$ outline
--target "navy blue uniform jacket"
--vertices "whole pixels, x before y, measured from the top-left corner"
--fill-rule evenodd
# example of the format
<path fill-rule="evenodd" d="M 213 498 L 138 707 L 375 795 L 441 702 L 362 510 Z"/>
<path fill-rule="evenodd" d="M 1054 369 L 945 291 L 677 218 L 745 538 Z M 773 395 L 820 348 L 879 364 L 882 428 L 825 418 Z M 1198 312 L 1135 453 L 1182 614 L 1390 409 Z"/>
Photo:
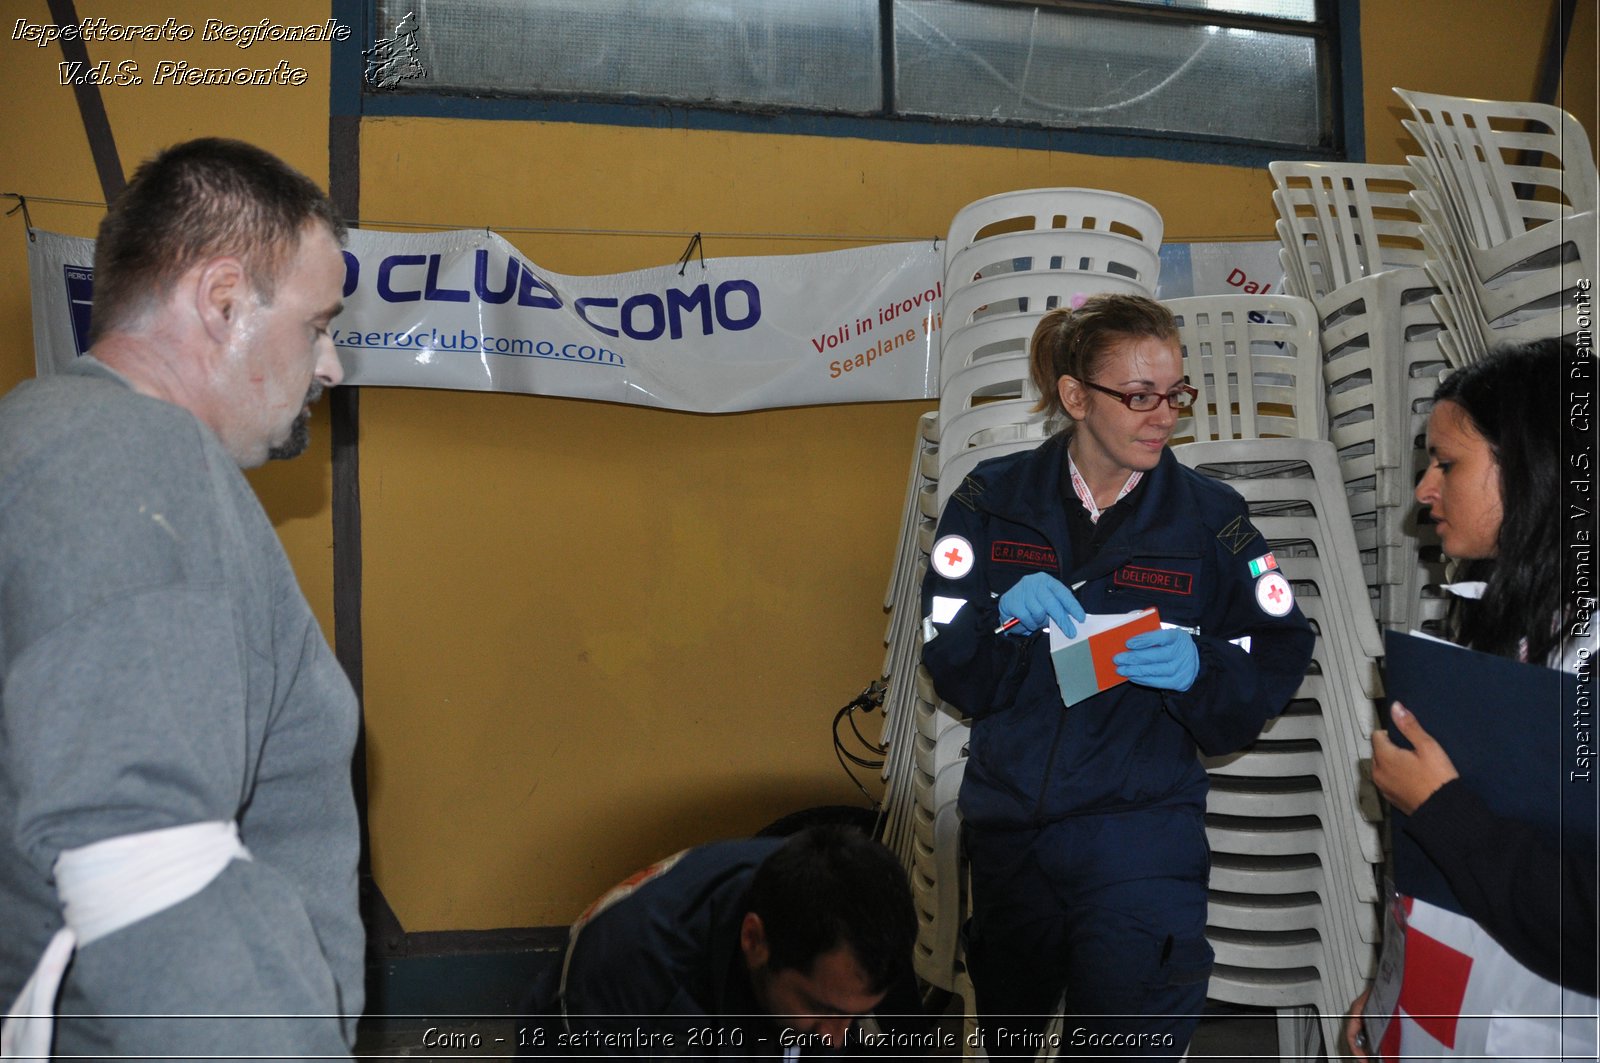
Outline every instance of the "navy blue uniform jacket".
<path fill-rule="evenodd" d="M 738 946 L 748 890 L 758 866 L 784 842 L 777 837 L 713 843 L 693 848 L 638 873 L 598 901 L 568 948 L 565 1001 L 572 1048 L 592 1054 L 662 1057 L 750 1057 L 777 1054 L 776 1029 L 758 1010 Z M 671 1040 L 648 1045 L 606 1044 L 583 1041 L 584 1034 L 642 1030 L 667 1036 Z M 558 978 L 550 978 L 534 1011 L 559 1014 Z"/>
<path fill-rule="evenodd" d="M 1250 563 L 1271 550 L 1249 520 L 1246 504 L 1232 488 L 1181 466 L 1168 449 L 1127 503 L 1136 506 L 1091 559 L 1073 558 L 1061 485 L 1067 438 L 1059 434 L 1036 449 L 984 461 L 953 493 L 941 516 L 937 539 L 956 534 L 969 542 L 976 562 L 964 578 L 948 579 L 931 565 L 923 585 L 924 615 L 934 615 L 935 597 L 964 602 L 947 622 L 929 624 L 923 658 L 940 696 L 974 719 L 959 807 L 968 825 L 999 829 L 1035 827 L 1079 814 L 1178 804 L 1203 805 L 1208 782 L 1195 748 L 1212 755 L 1233 752 L 1253 742 L 1268 719 L 1280 713 L 1295 692 L 1309 664 L 1314 636 L 1298 606 L 1277 618 L 1258 604 Z M 993 634 L 1000 621 L 997 597 L 1035 570 L 1049 572 L 1068 585 L 1088 581 L 1075 595 L 1089 613 L 1121 613 L 1156 605 L 1163 621 L 1198 630 L 1199 674 L 1191 689 L 1181 693 L 1123 683 L 1066 709 L 1062 704 L 1044 633 L 1021 637 Z M 1249 636 L 1249 651 L 1231 641 Z"/>

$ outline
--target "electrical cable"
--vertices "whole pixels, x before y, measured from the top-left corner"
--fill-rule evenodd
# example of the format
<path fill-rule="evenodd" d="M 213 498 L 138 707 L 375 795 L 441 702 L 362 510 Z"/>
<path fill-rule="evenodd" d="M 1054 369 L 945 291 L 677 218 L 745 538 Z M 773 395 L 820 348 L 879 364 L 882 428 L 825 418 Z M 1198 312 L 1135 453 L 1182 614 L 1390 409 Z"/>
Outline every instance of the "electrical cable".
<path fill-rule="evenodd" d="M 883 745 L 873 742 L 862 733 L 855 719 L 856 711 L 870 711 L 883 705 L 886 685 L 880 680 L 875 680 L 859 694 L 835 713 L 831 726 L 833 748 L 839 764 L 851 781 L 876 810 L 879 804 L 849 765 L 870 769 L 880 769 L 884 766 L 887 749 Z M 840 731 L 841 720 L 848 723 L 857 743 L 864 748 L 865 756 L 847 748 Z M 870 759 L 873 755 L 880 759 Z"/>

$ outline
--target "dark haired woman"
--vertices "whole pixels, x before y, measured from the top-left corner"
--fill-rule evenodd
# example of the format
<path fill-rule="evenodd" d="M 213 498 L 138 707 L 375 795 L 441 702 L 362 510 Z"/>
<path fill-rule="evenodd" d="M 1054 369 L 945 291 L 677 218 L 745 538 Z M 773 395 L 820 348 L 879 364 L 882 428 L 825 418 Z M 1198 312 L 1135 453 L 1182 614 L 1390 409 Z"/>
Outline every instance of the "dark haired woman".
<path fill-rule="evenodd" d="M 1030 371 L 1046 409 L 1069 416 L 1070 426 L 1034 450 L 981 463 L 945 506 L 923 590 L 927 634 L 923 656 L 940 696 L 974 719 L 960 800 L 971 873 L 973 912 L 966 955 L 991 1058 L 1033 1054 L 1039 1032 L 1061 1001 L 1069 1018 L 1060 1048 L 1178 1059 L 1203 1007 L 1212 954 L 1204 935 L 1209 854 L 1203 823 L 1207 778 L 1195 753 L 1226 754 L 1247 745 L 1292 696 L 1311 658 L 1312 634 L 1238 493 L 1177 463 L 1166 443 L 1196 393 L 1185 380 L 1174 320 L 1166 308 L 1148 298 L 1102 294 L 1044 315 L 1031 340 Z M 1152 605 L 1171 627 L 1134 637 L 1114 662 L 1126 682 L 1064 708 L 1043 628 L 1050 624 L 1070 635 L 1086 613 L 1123 613 Z"/>
<path fill-rule="evenodd" d="M 1384 1059 L 1478 1058 L 1511 1055 L 1528 1059 L 1595 1058 L 1597 887 L 1594 838 L 1551 837 L 1493 814 L 1459 777 L 1446 752 L 1397 701 L 1391 715 L 1415 749 L 1401 749 L 1382 730 L 1373 735 L 1373 778 L 1378 790 L 1408 818 L 1405 829 L 1443 873 L 1466 915 L 1406 897 L 1405 957 L 1398 1008 L 1374 1054 Z M 1564 594 L 1561 580 L 1563 456 L 1587 453 L 1562 400 L 1565 371 L 1576 367 L 1595 379 L 1593 359 L 1552 340 L 1503 351 L 1451 374 L 1438 389 L 1428 428 L 1429 466 L 1416 490 L 1417 502 L 1429 508 L 1446 554 L 1465 563 L 1447 624 L 1456 642 L 1484 652 L 1563 669 L 1592 677 L 1593 636 L 1572 636 L 1576 602 Z M 1346 1030 L 1358 1059 L 1369 1058 L 1360 1018 L 1368 995 L 1363 994 Z"/>

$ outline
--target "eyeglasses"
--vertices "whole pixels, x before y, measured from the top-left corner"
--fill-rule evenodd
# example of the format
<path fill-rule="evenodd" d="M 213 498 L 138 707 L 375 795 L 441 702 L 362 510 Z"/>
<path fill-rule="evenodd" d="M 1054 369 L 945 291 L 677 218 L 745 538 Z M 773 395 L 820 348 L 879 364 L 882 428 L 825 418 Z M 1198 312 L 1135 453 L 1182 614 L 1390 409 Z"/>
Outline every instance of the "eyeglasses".
<path fill-rule="evenodd" d="M 1185 382 L 1165 393 L 1147 392 L 1125 393 L 1087 381 L 1080 381 L 1087 387 L 1114 397 L 1129 409 L 1135 412 L 1150 412 L 1156 410 L 1165 401 L 1173 410 L 1184 410 L 1190 408 L 1198 396 L 1198 391 L 1187 383 L 1186 377 Z"/>

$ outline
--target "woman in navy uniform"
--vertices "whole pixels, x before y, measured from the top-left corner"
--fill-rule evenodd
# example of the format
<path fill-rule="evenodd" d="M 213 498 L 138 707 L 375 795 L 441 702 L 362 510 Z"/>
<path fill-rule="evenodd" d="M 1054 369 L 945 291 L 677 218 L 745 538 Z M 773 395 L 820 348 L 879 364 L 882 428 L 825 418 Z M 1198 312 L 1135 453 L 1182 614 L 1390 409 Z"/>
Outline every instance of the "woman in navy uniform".
<path fill-rule="evenodd" d="M 1204 935 L 1209 854 L 1203 823 L 1207 777 L 1195 753 L 1222 754 L 1242 749 L 1286 705 L 1308 668 L 1313 633 L 1237 492 L 1180 465 L 1166 444 L 1196 393 L 1185 380 L 1174 318 L 1162 305 L 1144 297 L 1101 294 L 1045 314 L 1031 339 L 1031 374 L 1047 410 L 1070 417 L 1070 425 L 1037 449 L 983 462 L 953 494 L 941 518 L 924 588 L 926 663 L 939 695 L 973 719 L 960 803 L 971 870 L 973 917 L 968 929 L 968 966 L 990 1056 L 1032 1055 L 1040 1031 L 1063 999 L 1067 1018 L 1058 1051 L 1179 1058 L 1203 1007 L 1212 954 Z M 1165 628 L 1134 637 L 1113 663 L 1128 680 L 1065 709 L 1049 654 L 1047 624 L 1070 635 L 1086 613 L 1122 613 L 1157 606 Z"/>

